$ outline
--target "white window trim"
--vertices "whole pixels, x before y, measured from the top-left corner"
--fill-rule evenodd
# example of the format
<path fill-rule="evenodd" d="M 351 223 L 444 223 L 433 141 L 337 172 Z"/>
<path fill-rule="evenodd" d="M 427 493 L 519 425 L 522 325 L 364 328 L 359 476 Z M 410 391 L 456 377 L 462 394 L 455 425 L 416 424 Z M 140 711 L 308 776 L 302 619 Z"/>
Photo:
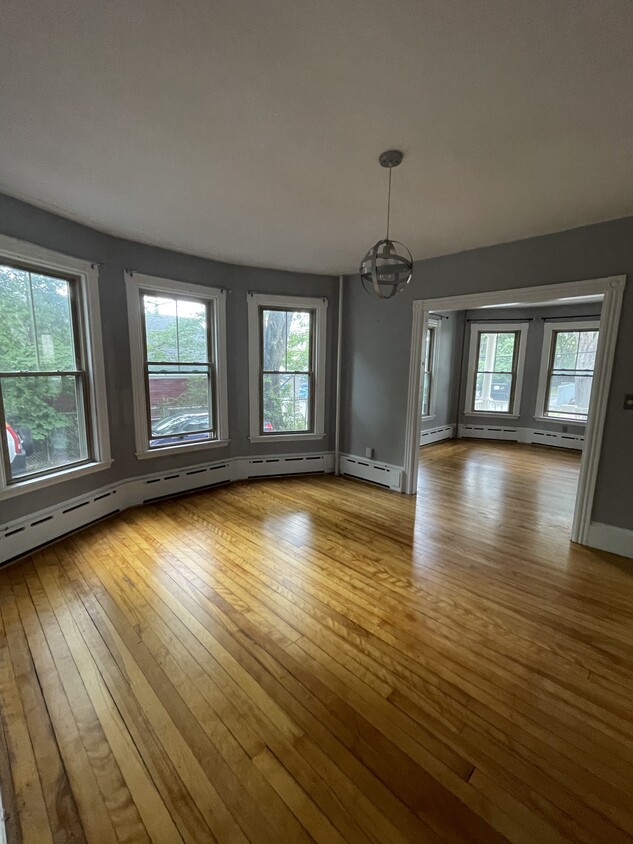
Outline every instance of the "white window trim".
<path fill-rule="evenodd" d="M 516 323 L 492 323 L 483 321 L 471 323 L 469 349 L 464 416 L 501 418 L 508 419 L 515 419 L 520 417 L 521 396 L 527 344 L 528 322 Z M 471 398 L 473 394 L 476 365 L 477 334 L 486 330 L 497 332 L 519 332 L 519 354 L 517 362 L 516 382 L 512 407 L 506 412 L 493 411 L 489 410 L 481 411 L 474 410 L 470 406 Z"/>
<path fill-rule="evenodd" d="M 75 467 L 61 467 L 41 477 L 21 480 L 8 485 L 2 460 L 0 460 L 0 500 L 22 494 L 108 468 L 112 463 L 110 446 L 99 298 L 99 265 L 0 234 L 0 261 L 23 263 L 34 268 L 77 278 L 81 289 L 81 319 L 84 332 L 88 389 L 87 401 L 90 413 L 90 437 L 94 456 L 93 460 Z"/>
<path fill-rule="evenodd" d="M 126 283 L 132 374 L 136 450 L 135 454 L 138 459 L 146 459 L 218 448 L 229 444 L 228 427 L 227 363 L 226 340 L 226 294 L 224 290 L 186 282 L 126 271 L 125 278 Z M 211 441 L 186 443 L 153 449 L 149 447 L 150 434 L 147 423 L 143 343 L 143 318 L 140 295 L 143 290 L 157 291 L 176 295 L 186 295 L 212 302 L 215 321 L 213 353 L 216 375 L 217 411 L 217 439 Z"/>
<path fill-rule="evenodd" d="M 582 421 L 559 416 L 555 417 L 545 415 L 545 406 L 549 364 L 551 353 L 551 347 L 554 331 L 572 331 L 577 330 L 600 331 L 600 320 L 591 320 L 565 321 L 547 321 L 544 325 L 544 332 L 537 393 L 536 407 L 534 416 L 536 420 L 552 423 L 578 426 L 584 428 L 587 423 Z"/>
<path fill-rule="evenodd" d="M 248 293 L 249 395 L 249 414 L 250 442 L 260 442 L 316 440 L 325 438 L 325 402 L 327 311 L 327 299 Z M 303 433 L 282 433 L 260 434 L 260 392 L 259 388 L 260 354 L 260 330 L 259 311 L 260 307 L 280 307 L 301 310 L 315 310 L 314 333 L 314 431 Z"/>
<path fill-rule="evenodd" d="M 435 371 L 441 339 L 441 330 L 442 318 L 429 317 L 426 327 L 435 329 L 435 334 L 432 355 L 430 362 L 431 382 L 431 391 L 429 405 L 429 412 L 425 415 L 421 415 L 421 420 L 425 422 L 433 420 L 436 415 L 436 391 L 434 383 L 436 373 Z M 426 336 L 425 338 L 422 356 L 426 355 Z M 422 365 L 422 376 L 424 373 L 424 369 Z M 425 361 L 423 356 L 422 362 Z"/>

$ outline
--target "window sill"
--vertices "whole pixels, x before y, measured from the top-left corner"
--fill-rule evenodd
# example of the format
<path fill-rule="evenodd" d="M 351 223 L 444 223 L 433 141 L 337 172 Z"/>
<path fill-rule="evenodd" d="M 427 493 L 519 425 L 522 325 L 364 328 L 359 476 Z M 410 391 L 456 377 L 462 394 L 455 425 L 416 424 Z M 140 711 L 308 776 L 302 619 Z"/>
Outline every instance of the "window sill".
<path fill-rule="evenodd" d="M 190 443 L 140 451 L 135 452 L 136 458 L 140 460 L 146 459 L 150 459 L 167 455 L 186 454 L 192 452 L 196 452 L 211 449 L 220 448 L 228 446 L 231 440 L 229 439 Z"/>
<path fill-rule="evenodd" d="M 574 425 L 578 427 L 586 428 L 587 422 L 560 417 L 555 418 L 538 415 L 533 417 L 537 421 L 553 424 L 568 425 Z"/>
<path fill-rule="evenodd" d="M 436 418 L 436 414 L 432 414 L 428 415 L 422 415 L 421 418 L 422 421 L 426 422 L 434 420 Z"/>
<path fill-rule="evenodd" d="M 114 461 L 110 459 L 104 461 L 85 464 L 77 467 L 71 467 L 67 469 L 63 469 L 42 477 L 24 480 L 8 486 L 0 491 L 0 500 L 6 499 L 12 497 L 41 489 L 59 483 L 74 479 L 99 471 L 109 468 Z"/>
<path fill-rule="evenodd" d="M 470 411 L 462 413 L 464 416 L 473 417 L 485 418 L 486 417 L 492 417 L 496 418 L 499 417 L 507 419 L 518 419 L 521 417 L 517 414 L 513 414 L 505 412 L 488 410 L 490 411 Z"/>
<path fill-rule="evenodd" d="M 262 442 L 293 441 L 321 440 L 325 438 L 325 433 L 291 433 L 287 434 L 276 433 L 272 434 L 251 435 L 249 438 L 250 443 Z"/>

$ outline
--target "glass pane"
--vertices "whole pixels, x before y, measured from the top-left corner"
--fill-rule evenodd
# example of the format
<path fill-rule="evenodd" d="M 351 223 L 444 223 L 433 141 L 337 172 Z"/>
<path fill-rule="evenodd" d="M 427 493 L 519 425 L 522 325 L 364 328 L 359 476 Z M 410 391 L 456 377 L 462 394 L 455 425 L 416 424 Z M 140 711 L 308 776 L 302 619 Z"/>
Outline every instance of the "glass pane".
<path fill-rule="evenodd" d="M 427 332 L 425 350 L 424 371 L 429 372 L 431 367 L 431 363 L 433 351 L 434 333 L 434 329 L 428 328 Z"/>
<path fill-rule="evenodd" d="M 571 331 L 555 331 L 556 340 L 553 367 L 555 369 L 575 370 L 577 368 L 577 360 L 579 332 Z"/>
<path fill-rule="evenodd" d="M 191 361 L 200 362 L 207 361 L 209 356 L 207 339 L 208 335 L 207 306 L 202 302 L 155 294 L 144 294 L 143 299 L 147 353 L 147 361 Z"/>
<path fill-rule="evenodd" d="M 76 368 L 73 342 L 70 303 L 70 285 L 68 281 L 28 272 L 5 265 L 0 265 L 0 297 L 2 301 L 2 309 L 0 313 L 0 371 L 26 371 L 72 369 Z"/>
<path fill-rule="evenodd" d="M 431 375 L 429 372 L 425 372 L 423 376 L 421 412 L 422 416 L 428 416 L 429 412 L 430 384 Z"/>
<path fill-rule="evenodd" d="M 11 479 L 49 470 L 88 459 L 84 419 L 81 380 L 78 376 L 26 376 L 1 379 L 2 396 L 7 427 L 7 439 Z"/>
<path fill-rule="evenodd" d="M 474 405 L 474 410 L 493 412 L 509 412 L 512 386 L 512 374 L 478 373 L 476 379 Z"/>
<path fill-rule="evenodd" d="M 39 370 L 65 370 L 77 368 L 74 349 L 70 294 L 70 286 L 67 281 L 42 275 L 31 274 L 32 295 L 36 326 L 39 361 Z"/>
<path fill-rule="evenodd" d="M 545 412 L 549 416 L 586 421 L 591 393 L 593 376 L 553 375 L 550 380 L 550 385 Z"/>
<path fill-rule="evenodd" d="M 210 414 L 209 378 L 208 371 L 183 371 L 183 367 L 175 367 L 173 371 L 153 371 L 148 374 L 148 382 L 152 438 L 149 445 L 166 445 L 186 441 L 212 438 L 208 432 L 212 425 Z"/>
<path fill-rule="evenodd" d="M 310 368 L 310 346 L 312 319 L 312 313 L 308 311 L 285 311 L 265 309 L 262 312 L 263 342 L 263 369 L 267 371 L 282 372 L 291 371 L 308 372 Z"/>
<path fill-rule="evenodd" d="M 310 379 L 308 375 L 266 374 L 262 376 L 263 419 L 262 424 L 264 433 L 299 431 L 309 431 L 311 422 L 310 417 Z"/>
<path fill-rule="evenodd" d="M 489 332 L 481 332 L 479 350 L 477 371 L 484 371 L 493 372 L 511 372 L 513 361 L 516 336 L 514 332 L 503 333 Z"/>

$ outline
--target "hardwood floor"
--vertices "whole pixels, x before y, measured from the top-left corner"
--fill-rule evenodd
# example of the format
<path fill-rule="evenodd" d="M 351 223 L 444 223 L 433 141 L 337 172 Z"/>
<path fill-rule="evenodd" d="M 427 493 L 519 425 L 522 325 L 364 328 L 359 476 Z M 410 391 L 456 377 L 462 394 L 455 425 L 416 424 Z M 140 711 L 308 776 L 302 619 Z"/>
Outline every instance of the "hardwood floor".
<path fill-rule="evenodd" d="M 221 488 L 127 512 L 0 571 L 0 782 L 8 842 L 318 842 L 563 842 L 630 842 L 633 838 L 633 562 L 568 544 L 568 534 L 580 458 L 572 453 L 507 444 L 461 441 L 430 446 L 422 451 L 418 501 L 353 481 L 322 476 L 253 482 Z"/>

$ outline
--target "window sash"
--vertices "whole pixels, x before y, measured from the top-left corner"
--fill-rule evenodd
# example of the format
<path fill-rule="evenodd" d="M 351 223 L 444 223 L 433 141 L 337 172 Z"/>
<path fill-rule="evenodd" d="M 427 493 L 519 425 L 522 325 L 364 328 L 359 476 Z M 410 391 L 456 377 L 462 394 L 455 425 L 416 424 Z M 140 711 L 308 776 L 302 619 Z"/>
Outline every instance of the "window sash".
<path fill-rule="evenodd" d="M 521 340 L 521 331 L 493 330 L 486 328 L 477 328 L 477 341 L 475 347 L 475 361 L 473 382 L 470 403 L 470 410 L 476 412 L 490 414 L 500 413 L 505 414 L 513 412 L 516 390 L 517 374 L 519 354 L 519 348 Z M 510 389 L 508 401 L 508 411 L 487 408 L 484 412 L 475 408 L 477 388 L 478 375 L 510 375 Z M 511 369 L 507 370 L 499 370 L 479 369 L 482 334 L 493 335 L 505 335 L 510 334 L 514 335 Z M 495 347 L 495 359 L 496 357 L 496 345 Z"/>
<path fill-rule="evenodd" d="M 315 433 L 315 392 L 314 388 L 315 378 L 314 362 L 315 324 L 316 313 L 314 309 L 305 309 L 294 307 L 273 306 L 263 305 L 259 307 L 259 318 L 258 322 L 259 334 L 259 434 L 263 436 L 277 436 L 281 434 L 298 434 Z M 309 314 L 309 357 L 307 370 L 278 370 L 264 369 L 265 328 L 264 323 L 264 312 L 299 313 Z M 305 376 L 308 380 L 307 419 L 307 428 L 278 431 L 266 431 L 264 427 L 265 423 L 264 402 L 264 380 L 267 375 Z M 287 351 L 287 336 L 286 338 L 286 353 Z"/>
<path fill-rule="evenodd" d="M 8 370 L 0 372 L 0 454 L 2 461 L 6 486 L 11 487 L 27 480 L 42 478 L 60 471 L 88 464 L 95 460 L 95 446 L 89 394 L 89 384 L 86 360 L 86 328 L 82 320 L 83 308 L 81 286 L 78 278 L 59 273 L 44 266 L 34 267 L 25 263 L 0 259 L 3 266 L 8 266 L 21 271 L 65 281 L 68 285 L 70 322 L 75 368 L 69 369 L 47 370 L 39 368 L 35 370 Z M 2 383 L 5 379 L 18 378 L 45 378 L 62 376 L 75 378 L 76 386 L 78 423 L 83 436 L 81 442 L 86 454 L 84 458 L 14 477 L 11 468 L 6 439 L 6 414 Z M 34 339 L 37 360 L 39 366 L 39 338 L 35 330 Z"/>
<path fill-rule="evenodd" d="M 550 342 L 549 358 L 543 406 L 543 416 L 559 421 L 567 419 L 577 422 L 587 422 L 588 413 L 580 412 L 569 413 L 553 410 L 550 405 L 552 379 L 557 376 L 580 377 L 587 377 L 591 379 L 590 396 L 593 384 L 594 369 L 570 369 L 554 366 L 558 336 L 562 334 L 574 334 L 579 335 L 578 342 L 580 342 L 580 335 L 588 333 L 597 333 L 597 328 L 585 329 L 560 328 L 552 330 Z M 578 350 L 576 350 L 576 360 L 578 357 Z"/>
<path fill-rule="evenodd" d="M 218 439 L 217 426 L 217 387 L 216 368 L 213 361 L 215 316 L 212 302 L 191 296 L 187 296 L 156 289 L 147 288 L 139 290 L 143 355 L 143 379 L 144 383 L 147 442 L 147 450 L 155 450 L 174 445 L 173 440 L 179 436 L 184 437 L 191 434 L 208 434 L 208 437 L 196 442 L 212 441 Z M 173 361 L 149 360 L 148 355 L 147 326 L 144 296 L 155 296 L 176 301 L 187 301 L 202 305 L 206 314 L 206 341 L 207 361 L 198 361 L 180 359 Z M 197 367 L 207 372 L 207 409 L 210 426 L 190 431 L 178 432 L 162 435 L 155 435 L 152 430 L 150 374 L 168 374 L 168 368 Z M 183 370 L 180 374 L 206 374 L 195 370 Z M 173 441 L 158 445 L 155 441 L 161 439 Z M 166 367 L 163 371 L 149 369 L 158 366 Z M 183 445 L 187 443 L 183 438 Z"/>
<path fill-rule="evenodd" d="M 426 417 L 430 416 L 431 404 L 431 397 L 433 386 L 433 372 L 435 361 L 436 333 L 437 329 L 435 325 L 427 327 L 427 340 L 425 352 L 425 357 L 423 366 L 422 383 L 421 416 Z"/>

